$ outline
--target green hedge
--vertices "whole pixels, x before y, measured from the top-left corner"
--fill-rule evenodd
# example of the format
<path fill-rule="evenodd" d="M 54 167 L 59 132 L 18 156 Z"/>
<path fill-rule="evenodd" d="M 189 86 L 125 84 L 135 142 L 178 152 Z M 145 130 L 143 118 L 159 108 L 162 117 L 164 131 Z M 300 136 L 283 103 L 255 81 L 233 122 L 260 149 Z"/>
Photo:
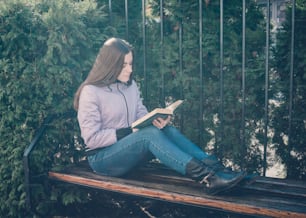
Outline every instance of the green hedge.
<path fill-rule="evenodd" d="M 288 7 L 286 13 L 287 18 L 283 25 L 279 30 L 276 36 L 276 41 L 277 43 L 273 51 L 274 59 L 273 66 L 276 70 L 273 75 L 279 82 L 274 85 L 273 94 L 280 103 L 279 107 L 276 107 L 273 116 L 272 122 L 275 132 L 273 137 L 273 141 L 276 152 L 281 158 L 281 162 L 285 165 L 287 172 L 287 178 L 296 179 L 300 179 L 306 182 L 306 127 L 305 122 L 306 118 L 306 33 L 306 0 L 296 0 L 295 15 L 294 56 L 293 67 L 290 63 L 291 55 L 291 44 L 292 24 L 291 20 L 292 14 L 292 7 Z M 293 70 L 292 85 L 292 90 L 290 90 L 290 70 L 291 66 Z M 289 108 L 292 107 L 291 121 L 292 123 L 289 129 Z M 290 91 L 292 91 L 292 104 L 290 107 Z"/>
<path fill-rule="evenodd" d="M 107 26 L 107 18 L 103 8 L 98 8 L 95 1 L 90 0 L 75 2 L 71 0 L 37 1 L 14 1 L 8 0 L 0 5 L 0 29 L 1 33 L 0 44 L 0 101 L 0 133 L 1 137 L 0 176 L 1 185 L 0 190 L 0 217 L 25 217 L 25 200 L 23 166 L 22 159 L 24 150 L 29 143 L 38 127 L 49 114 L 60 114 L 72 110 L 72 101 L 74 93 L 82 80 L 89 70 L 101 44 L 114 31 Z M 52 154 L 61 148 L 61 151 L 76 156 L 70 151 L 75 150 L 75 136 L 78 129 L 75 119 L 67 119 L 52 122 L 48 136 L 44 137 L 35 158 L 30 160 L 32 165 L 36 167 L 38 172 L 49 165 L 53 158 Z M 66 204 L 78 199 L 77 193 L 73 199 L 67 194 L 57 196 L 55 191 L 49 198 L 43 191 L 43 185 L 33 193 L 33 199 L 37 202 L 43 199 L 45 203 L 51 200 L 60 200 Z M 78 157 L 68 158 L 57 152 L 57 161 L 71 162 Z M 47 210 L 46 205 L 38 204 L 37 210 L 44 214 Z M 50 148 L 52 144 L 57 146 Z"/>

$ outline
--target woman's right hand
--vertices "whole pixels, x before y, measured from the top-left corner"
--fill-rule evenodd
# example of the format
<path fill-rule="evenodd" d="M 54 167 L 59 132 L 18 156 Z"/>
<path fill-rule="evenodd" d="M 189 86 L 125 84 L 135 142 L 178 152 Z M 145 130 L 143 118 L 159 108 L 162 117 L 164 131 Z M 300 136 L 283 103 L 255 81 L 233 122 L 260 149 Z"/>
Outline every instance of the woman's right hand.
<path fill-rule="evenodd" d="M 160 117 L 156 119 L 152 122 L 154 126 L 158 128 L 158 129 L 162 129 L 170 122 L 171 118 L 171 116 L 169 116 L 165 119 L 163 119 Z"/>

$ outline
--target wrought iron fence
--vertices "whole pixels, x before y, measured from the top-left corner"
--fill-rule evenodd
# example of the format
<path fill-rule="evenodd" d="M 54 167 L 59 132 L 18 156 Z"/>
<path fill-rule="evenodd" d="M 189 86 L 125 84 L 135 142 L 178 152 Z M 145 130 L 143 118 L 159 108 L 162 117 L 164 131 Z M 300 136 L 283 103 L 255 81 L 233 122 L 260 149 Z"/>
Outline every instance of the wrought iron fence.
<path fill-rule="evenodd" d="M 293 106 L 293 102 L 294 94 L 293 90 L 294 66 L 295 62 L 294 58 L 295 40 L 295 0 L 285 0 L 281 1 L 267 0 L 257 0 L 258 6 L 264 9 L 266 24 L 265 30 L 266 34 L 265 59 L 264 110 L 264 128 L 263 171 L 263 175 L 266 175 L 267 165 L 267 153 L 268 137 L 269 115 L 269 85 L 271 77 L 268 75 L 271 71 L 270 61 L 271 53 L 270 55 L 271 39 L 272 35 L 271 30 L 271 25 L 272 21 L 275 23 L 281 22 L 277 16 L 280 12 L 280 6 L 292 4 L 292 18 L 291 16 L 292 29 L 290 51 L 287 52 L 290 57 L 290 86 L 288 87 L 290 95 L 288 100 L 289 104 L 288 111 L 288 140 L 290 145 L 291 137 Z M 241 94 L 242 98 L 241 111 L 241 144 L 245 145 L 245 115 L 246 87 L 246 48 L 246 16 L 247 10 L 246 5 L 246 1 L 242 0 L 242 23 L 241 30 L 242 34 L 241 49 Z M 219 35 L 219 57 L 220 55 L 219 72 L 220 84 L 219 89 L 220 109 L 219 107 L 220 130 L 220 140 L 222 141 L 224 137 L 223 133 L 224 97 L 224 67 L 224 34 L 227 34 L 224 30 L 224 5 L 223 0 L 219 0 L 220 10 L 220 15 L 219 20 L 220 24 Z M 147 28 L 147 11 L 148 6 L 151 1 L 147 0 L 141 0 L 141 18 L 142 20 L 140 30 L 142 41 L 142 59 L 144 91 L 144 99 L 147 100 L 149 93 L 147 84 L 148 82 L 148 76 L 147 63 L 148 59 L 147 52 L 148 37 Z M 198 12 L 199 16 L 198 27 L 198 48 L 199 68 L 198 76 L 200 83 L 200 90 L 203 90 L 203 73 L 204 69 L 203 58 L 203 23 L 202 19 L 203 13 L 203 5 L 210 1 L 198 0 Z M 164 10 L 163 6 L 165 2 L 163 0 L 153 1 L 159 5 L 160 14 L 159 18 L 160 40 L 160 53 L 162 57 L 165 51 L 163 46 L 165 33 L 164 30 Z M 130 13 L 129 7 L 130 1 L 124 0 L 124 37 L 129 40 L 131 32 L 129 24 L 132 16 L 134 15 Z M 183 30 L 182 25 L 178 25 L 178 42 L 179 72 L 184 71 L 182 46 L 183 40 Z M 204 109 L 203 106 L 204 96 L 200 95 L 198 100 L 200 106 L 199 119 L 202 119 Z M 110 22 L 113 22 L 113 0 L 108 0 L 108 6 Z M 164 87 L 164 76 L 161 80 L 162 85 L 161 98 L 163 100 L 165 96 Z M 198 127 L 200 134 L 204 129 L 203 122 L 200 122 Z M 181 0 L 177 0 L 177 4 L 181 5 Z M 163 66 L 163 61 L 159 63 Z"/>

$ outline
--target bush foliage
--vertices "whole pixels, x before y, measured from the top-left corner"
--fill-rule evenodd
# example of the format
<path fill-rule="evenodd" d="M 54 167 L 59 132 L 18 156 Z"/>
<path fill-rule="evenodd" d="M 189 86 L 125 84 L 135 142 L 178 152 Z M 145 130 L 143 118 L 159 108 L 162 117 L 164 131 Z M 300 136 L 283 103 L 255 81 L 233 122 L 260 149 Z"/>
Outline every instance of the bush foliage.
<path fill-rule="evenodd" d="M 77 2 L 65 0 L 61 1 L 5 1 L 5 4 L 1 4 L 0 13 L 0 25 L 1 33 L 0 46 L 1 50 L 0 57 L 0 77 L 1 87 L 0 91 L 1 129 L 1 157 L 0 178 L 1 182 L 0 213 L 9 217 L 24 217 L 25 201 L 23 169 L 22 159 L 24 150 L 31 140 L 36 130 L 48 115 L 65 113 L 72 110 L 72 101 L 75 90 L 89 70 L 99 47 L 108 35 L 107 19 L 103 8 L 98 8 L 96 2 L 89 0 Z M 41 151 L 31 163 L 35 165 L 38 173 L 53 159 L 51 149 L 63 149 L 68 153 L 75 150 L 74 138 L 74 132 L 78 130 L 74 120 L 65 119 L 51 123 L 49 134 L 40 144 Z M 63 202 L 69 203 L 67 195 L 63 197 Z M 51 144 L 59 144 L 57 148 L 50 148 Z M 39 197 L 48 200 L 48 196 L 43 196 L 41 192 Z M 72 161 L 63 156 L 62 161 Z M 56 198 L 54 193 L 51 198 Z"/>
<path fill-rule="evenodd" d="M 293 57 L 293 65 L 291 65 L 291 53 L 287 53 L 292 50 L 292 44 L 291 40 L 292 28 L 292 6 L 287 9 L 286 13 L 287 19 L 277 33 L 276 38 L 276 45 L 273 51 L 274 57 L 275 76 L 278 82 L 273 90 L 275 98 L 280 102 L 279 106 L 275 108 L 275 112 L 273 115 L 273 126 L 275 130 L 273 141 L 277 154 L 281 157 L 281 161 L 285 164 L 288 179 L 289 178 L 306 180 L 306 137 L 305 139 L 306 131 L 305 121 L 306 107 L 306 48 L 306 0 L 296 0 L 295 15 Z"/>

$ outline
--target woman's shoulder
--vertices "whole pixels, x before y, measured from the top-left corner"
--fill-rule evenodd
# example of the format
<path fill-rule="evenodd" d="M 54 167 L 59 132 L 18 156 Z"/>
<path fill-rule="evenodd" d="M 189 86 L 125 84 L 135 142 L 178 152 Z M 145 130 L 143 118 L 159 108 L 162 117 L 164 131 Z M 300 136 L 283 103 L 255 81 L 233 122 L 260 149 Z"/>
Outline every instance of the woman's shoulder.
<path fill-rule="evenodd" d="M 100 87 L 101 86 L 91 85 L 86 85 L 84 86 L 82 91 L 86 90 L 84 91 L 89 92 L 94 92 L 106 90 L 110 89 L 106 86 Z"/>
<path fill-rule="evenodd" d="M 97 96 L 98 93 L 100 93 L 99 95 L 105 92 L 103 91 L 104 87 L 100 87 L 93 85 L 85 85 L 82 90 L 81 92 L 81 96 L 92 97 Z"/>
<path fill-rule="evenodd" d="M 82 90 L 82 92 L 91 92 L 89 93 L 93 92 L 93 93 L 97 91 L 99 88 L 99 87 L 92 85 L 85 85 Z"/>

